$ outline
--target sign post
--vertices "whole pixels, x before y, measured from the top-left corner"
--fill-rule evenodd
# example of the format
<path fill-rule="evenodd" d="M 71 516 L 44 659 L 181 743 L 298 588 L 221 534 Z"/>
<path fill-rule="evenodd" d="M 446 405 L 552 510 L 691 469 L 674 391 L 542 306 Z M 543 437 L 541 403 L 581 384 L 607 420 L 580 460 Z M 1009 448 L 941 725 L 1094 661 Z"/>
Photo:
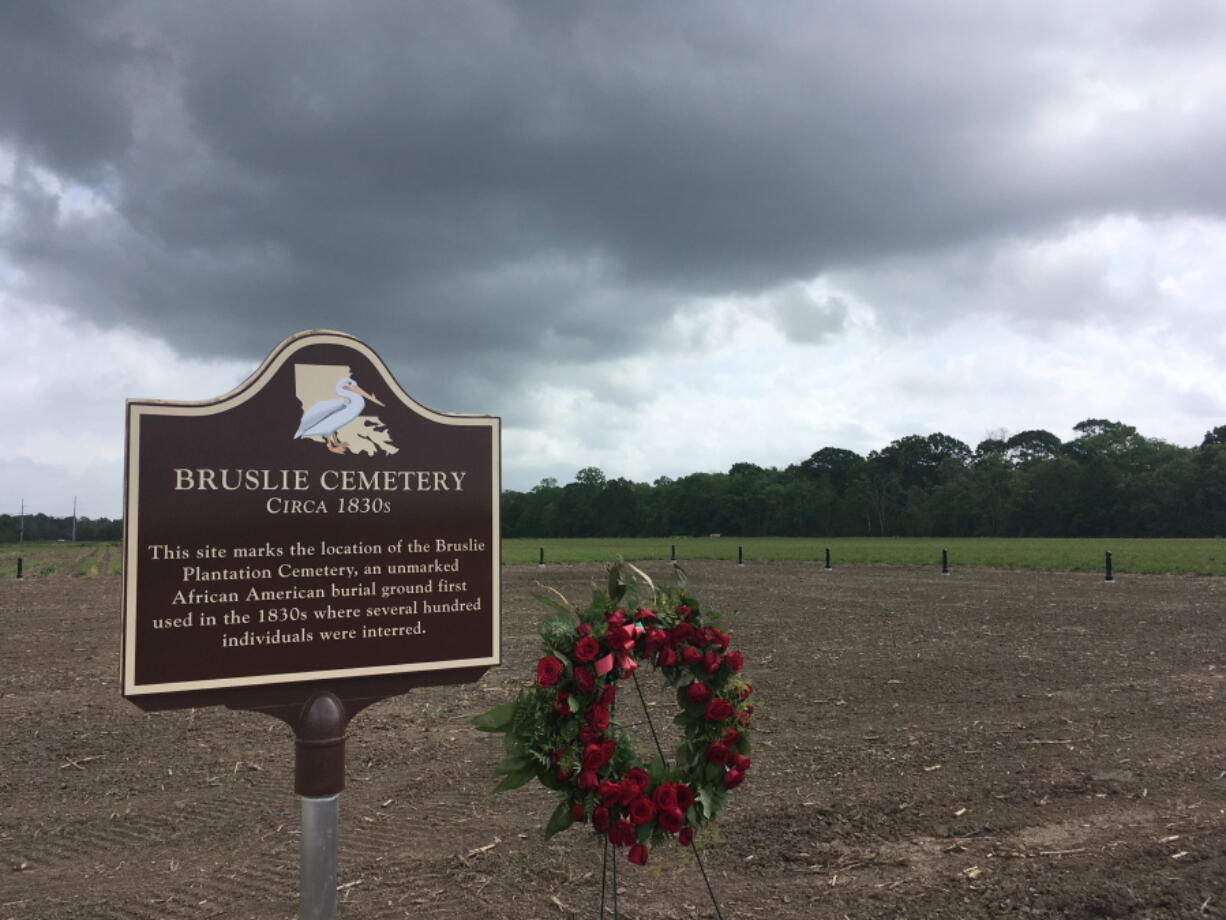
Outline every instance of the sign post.
<path fill-rule="evenodd" d="M 445 414 L 425 408 L 403 391 L 379 357 L 366 344 L 341 332 L 299 332 L 278 346 L 248 380 L 227 395 L 201 402 L 128 400 L 122 669 L 122 695 L 145 710 L 221 705 L 263 712 L 286 721 L 295 734 L 295 791 L 302 797 L 301 912 L 312 920 L 335 916 L 337 815 L 343 783 L 346 725 L 364 707 L 417 686 L 472 682 L 500 660 L 500 429 L 497 417 Z"/>

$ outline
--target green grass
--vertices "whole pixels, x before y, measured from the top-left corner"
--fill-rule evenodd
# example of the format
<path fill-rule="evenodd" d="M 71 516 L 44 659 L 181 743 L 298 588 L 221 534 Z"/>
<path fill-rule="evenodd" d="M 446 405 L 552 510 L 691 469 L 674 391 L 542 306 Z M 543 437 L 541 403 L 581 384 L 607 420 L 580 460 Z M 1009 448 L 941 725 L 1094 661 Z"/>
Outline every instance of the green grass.
<path fill-rule="evenodd" d="M 791 561 L 823 562 L 825 547 L 831 548 L 833 565 L 874 564 L 940 566 L 941 549 L 948 549 L 950 568 L 973 567 L 1059 571 L 1103 571 L 1105 551 L 1111 550 L 1116 573 L 1176 573 L 1226 576 L 1226 539 L 1128 539 L 754 538 L 713 538 L 540 539 L 503 540 L 504 564 L 535 564 L 543 546 L 547 563 L 585 563 L 610 561 L 620 556 L 632 561 L 669 560 L 671 547 L 675 545 L 678 560 L 737 560 L 739 547 L 743 547 L 746 562 Z M 0 579 L 15 576 L 17 557 L 23 557 L 25 575 L 117 575 L 122 568 L 122 545 L 117 543 L 44 543 L 0 544 Z"/>
<path fill-rule="evenodd" d="M 13 577 L 16 573 L 17 558 L 23 559 L 25 576 L 43 576 L 61 573 L 73 563 L 80 551 L 82 544 L 51 542 L 26 543 L 12 543 L 0 545 L 0 577 Z"/>
<path fill-rule="evenodd" d="M 503 563 L 537 563 L 540 548 L 544 547 L 546 563 L 573 563 L 611 560 L 620 555 L 631 561 L 668 560 L 674 544 L 678 560 L 696 559 L 737 561 L 739 547 L 743 547 L 746 562 L 785 561 L 823 561 L 825 549 L 830 547 L 834 567 L 846 564 L 940 565 L 942 548 L 948 550 L 950 566 L 1059 571 L 1103 571 L 1106 551 L 1112 551 L 1114 571 L 1122 573 L 1176 573 L 1226 575 L 1226 539 L 1180 539 L 912 538 L 717 538 L 539 539 L 503 540 Z"/>
<path fill-rule="evenodd" d="M 99 574 L 99 566 L 104 550 L 104 543 L 88 544 L 89 549 L 79 556 L 72 574 L 76 576 L 94 576 Z"/>

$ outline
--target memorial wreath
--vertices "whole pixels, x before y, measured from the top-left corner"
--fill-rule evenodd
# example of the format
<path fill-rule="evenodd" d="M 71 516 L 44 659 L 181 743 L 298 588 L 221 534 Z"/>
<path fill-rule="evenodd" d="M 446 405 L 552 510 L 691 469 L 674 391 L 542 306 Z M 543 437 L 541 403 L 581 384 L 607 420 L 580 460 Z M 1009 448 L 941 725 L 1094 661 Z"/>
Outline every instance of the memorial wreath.
<path fill-rule="evenodd" d="M 729 635 L 714 625 L 720 615 L 705 612 L 687 591 L 679 567 L 677 587 L 659 590 L 644 572 L 621 560 L 610 567 L 607 592 L 595 587 L 590 605 L 577 610 L 559 594 L 539 598 L 559 612 L 540 627 L 544 654 L 537 662 L 534 685 L 512 700 L 474 719 L 477 729 L 505 734 L 506 755 L 494 772 L 503 777 L 494 792 L 514 789 L 536 779 L 562 799 L 544 829 L 547 838 L 577 822 L 589 822 L 597 836 L 616 846 L 629 847 L 629 861 L 645 865 L 650 847 L 675 835 L 681 845 L 691 845 L 694 833 L 722 812 L 728 792 L 742 783 L 750 766 L 751 687 L 742 675 L 743 654 L 729 648 Z M 638 690 L 637 670 L 643 663 L 652 665 L 676 693 L 679 710 L 673 720 L 683 735 L 670 766 L 656 737 L 657 757 L 645 761 L 615 719 L 616 702 L 624 681 L 631 680 Z"/>

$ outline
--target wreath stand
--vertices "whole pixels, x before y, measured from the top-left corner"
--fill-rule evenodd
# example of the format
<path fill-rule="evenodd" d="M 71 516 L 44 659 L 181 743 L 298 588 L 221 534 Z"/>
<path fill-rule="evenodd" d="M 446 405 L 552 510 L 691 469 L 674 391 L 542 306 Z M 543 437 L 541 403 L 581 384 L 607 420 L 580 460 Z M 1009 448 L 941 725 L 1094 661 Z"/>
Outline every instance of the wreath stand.
<path fill-rule="evenodd" d="M 651 735 L 661 761 L 667 764 L 667 758 L 660 742 L 639 682 L 637 672 L 632 672 L 631 676 Z M 606 890 L 610 872 L 609 849 L 610 845 L 607 835 L 603 842 L 600 904 L 598 917 L 603 918 L 606 914 Z M 702 861 L 700 853 L 695 842 L 691 841 L 689 845 L 705 884 L 713 906 L 717 920 L 723 920 L 720 905 Z M 618 883 L 617 858 L 612 860 L 611 907 L 614 920 L 619 920 L 619 910 L 617 889 Z M 614 701 L 611 710 L 617 705 Z"/>

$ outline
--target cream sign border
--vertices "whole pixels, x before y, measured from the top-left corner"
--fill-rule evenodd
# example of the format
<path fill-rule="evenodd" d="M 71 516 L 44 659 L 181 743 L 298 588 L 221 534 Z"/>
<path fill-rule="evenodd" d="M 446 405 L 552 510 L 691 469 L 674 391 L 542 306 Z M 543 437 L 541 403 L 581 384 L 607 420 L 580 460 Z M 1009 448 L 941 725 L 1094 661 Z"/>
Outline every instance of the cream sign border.
<path fill-rule="evenodd" d="M 256 371 L 234 390 L 215 399 L 198 402 L 127 399 L 127 454 L 125 466 L 124 573 L 122 676 L 124 696 L 255 686 L 316 680 L 412 673 L 497 665 L 500 661 L 501 582 L 500 577 L 500 501 L 501 491 L 500 420 L 497 416 L 445 414 L 425 408 L 403 390 L 374 351 L 359 340 L 345 333 L 326 330 L 311 330 L 292 335 L 275 348 Z M 258 394 L 278 370 L 299 350 L 318 344 L 340 345 L 364 354 L 381 375 L 387 387 L 418 415 L 433 422 L 460 427 L 487 427 L 492 429 L 491 447 L 492 569 L 491 623 L 493 656 L 482 658 L 311 671 L 138 685 L 135 680 L 136 657 L 136 590 L 140 551 L 139 518 L 140 425 L 143 416 L 207 416 L 228 411 Z"/>

